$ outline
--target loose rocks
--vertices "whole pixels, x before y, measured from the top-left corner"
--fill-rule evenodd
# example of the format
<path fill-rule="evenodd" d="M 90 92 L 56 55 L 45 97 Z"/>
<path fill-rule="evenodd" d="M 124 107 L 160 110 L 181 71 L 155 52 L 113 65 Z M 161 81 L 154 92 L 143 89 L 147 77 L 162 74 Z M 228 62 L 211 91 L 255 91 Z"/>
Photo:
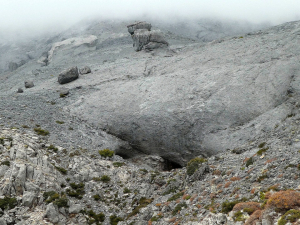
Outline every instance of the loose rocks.
<path fill-rule="evenodd" d="M 90 67 L 86 66 L 84 67 L 79 70 L 80 72 L 80 74 L 86 74 L 91 73 L 91 71 Z"/>
<path fill-rule="evenodd" d="M 33 81 L 25 81 L 25 88 L 30 88 L 34 87 L 34 85 Z"/>
<path fill-rule="evenodd" d="M 72 67 L 60 73 L 58 77 L 58 81 L 61 85 L 62 84 L 68 83 L 77 79 L 78 79 L 79 75 L 78 72 L 78 68 L 76 67 Z"/>

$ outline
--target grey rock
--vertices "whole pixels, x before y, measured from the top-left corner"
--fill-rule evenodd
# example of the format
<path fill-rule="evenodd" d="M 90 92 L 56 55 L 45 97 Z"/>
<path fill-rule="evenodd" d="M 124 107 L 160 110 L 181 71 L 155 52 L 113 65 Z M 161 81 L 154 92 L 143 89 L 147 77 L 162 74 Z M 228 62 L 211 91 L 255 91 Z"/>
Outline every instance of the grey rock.
<path fill-rule="evenodd" d="M 0 225 L 7 225 L 7 224 L 4 218 L 0 218 Z"/>
<path fill-rule="evenodd" d="M 60 97 L 64 97 L 68 95 L 69 93 L 69 89 L 65 88 L 61 89 L 59 93 L 60 95 Z"/>
<path fill-rule="evenodd" d="M 78 68 L 76 67 L 72 67 L 60 73 L 58 77 L 58 82 L 61 84 L 65 84 L 73 81 L 77 79 L 78 79 L 79 75 L 78 72 Z"/>
<path fill-rule="evenodd" d="M 76 214 L 80 212 L 83 208 L 83 206 L 79 204 L 71 204 L 71 206 L 69 208 L 69 213 L 72 214 Z"/>
<path fill-rule="evenodd" d="M 145 29 L 137 29 L 132 36 L 133 42 L 133 46 L 135 50 L 135 51 L 139 51 L 143 49 L 150 50 L 151 50 L 168 46 L 168 42 L 164 40 L 164 38 L 162 34 L 160 32 L 156 31 L 149 31 Z"/>
<path fill-rule="evenodd" d="M 48 204 L 46 209 L 45 216 L 45 217 L 49 219 L 50 222 L 54 223 L 58 223 L 59 221 L 59 214 L 57 206 L 56 207 L 53 203 L 49 203 L 51 204 Z"/>
<path fill-rule="evenodd" d="M 91 71 L 90 67 L 86 66 L 84 67 L 79 70 L 80 72 L 80 74 L 86 74 L 91 73 Z"/>
<path fill-rule="evenodd" d="M 25 84 L 25 88 L 30 88 L 34 87 L 34 85 L 33 81 L 26 81 L 24 82 Z"/>
<path fill-rule="evenodd" d="M 22 205 L 25 206 L 30 207 L 30 208 L 35 205 L 37 204 L 37 194 L 33 192 L 27 191 L 25 191 L 23 195 L 22 201 Z"/>
<path fill-rule="evenodd" d="M 201 180 L 204 179 L 205 175 L 205 174 L 209 173 L 210 170 L 208 164 L 206 163 L 202 163 L 201 165 L 194 173 L 189 179 L 191 181 Z"/>
<path fill-rule="evenodd" d="M 22 88 L 18 88 L 17 93 L 23 93 L 24 92 Z"/>
<path fill-rule="evenodd" d="M 9 70 L 10 72 L 11 70 L 11 72 L 15 70 L 19 67 L 17 63 L 13 62 L 10 62 L 8 66 Z"/>
<path fill-rule="evenodd" d="M 151 29 L 151 24 L 146 22 L 138 22 L 127 26 L 128 30 L 128 31 L 132 36 L 136 30 L 139 29 L 144 29 L 150 31 Z"/>

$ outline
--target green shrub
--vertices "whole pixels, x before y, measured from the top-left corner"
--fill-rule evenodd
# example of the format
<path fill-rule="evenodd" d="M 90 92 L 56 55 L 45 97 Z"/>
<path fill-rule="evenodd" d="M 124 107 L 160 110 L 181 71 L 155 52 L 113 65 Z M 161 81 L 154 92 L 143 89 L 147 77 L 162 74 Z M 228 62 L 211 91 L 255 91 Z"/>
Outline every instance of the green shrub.
<path fill-rule="evenodd" d="M 115 216 L 117 215 L 111 215 L 110 218 L 110 224 L 112 225 L 116 225 L 119 223 L 117 222 L 124 221 L 121 217 L 119 217 Z"/>
<path fill-rule="evenodd" d="M 8 209 L 12 209 L 17 205 L 17 201 L 16 198 L 12 198 L 5 196 L 4 199 L 0 199 L 0 208 L 3 210 Z"/>
<path fill-rule="evenodd" d="M 193 175 L 195 171 L 199 168 L 201 164 L 207 161 L 206 159 L 197 157 L 193 159 L 188 162 L 187 167 L 187 173 L 189 176 Z"/>
<path fill-rule="evenodd" d="M 0 140 L 0 144 L 3 145 L 4 145 L 4 138 L 1 137 Z"/>
<path fill-rule="evenodd" d="M 172 215 L 174 216 L 179 212 L 177 211 L 181 211 L 182 208 L 187 208 L 187 204 L 185 202 L 177 204 L 173 211 L 172 210 Z"/>
<path fill-rule="evenodd" d="M 77 183 L 70 183 L 70 187 L 71 186 L 73 190 L 67 189 L 67 194 L 72 197 L 79 198 L 77 199 L 82 199 L 82 198 L 85 193 L 84 188 L 85 188 L 85 184 L 83 183 L 75 184 Z"/>
<path fill-rule="evenodd" d="M 58 121 L 57 119 L 56 123 L 60 124 L 64 124 L 64 121 Z"/>
<path fill-rule="evenodd" d="M 57 152 L 58 151 L 58 147 L 57 149 L 54 145 L 51 145 L 47 148 L 50 150 L 54 150 L 52 151 Z"/>
<path fill-rule="evenodd" d="M 126 186 L 123 191 L 123 193 L 131 193 L 130 188 L 129 190 Z"/>
<path fill-rule="evenodd" d="M 116 167 L 121 167 L 126 164 L 123 162 L 113 162 L 113 166 Z"/>
<path fill-rule="evenodd" d="M 101 198 L 99 194 L 95 194 L 97 195 L 93 195 L 94 200 L 97 201 L 101 200 Z"/>
<path fill-rule="evenodd" d="M 267 148 L 263 148 L 258 151 L 257 150 L 257 155 L 261 155 L 266 152 L 269 148 L 268 146 Z"/>
<path fill-rule="evenodd" d="M 145 207 L 153 201 L 153 199 L 148 199 L 144 197 L 142 197 L 139 201 L 138 203 L 140 204 L 136 207 L 135 208 L 127 217 L 127 219 L 131 217 L 132 216 L 137 215 L 135 214 L 139 213 L 139 211 L 140 209 Z"/>
<path fill-rule="evenodd" d="M 90 210 L 86 212 L 89 217 L 87 220 L 88 220 L 88 224 L 92 224 L 96 223 L 97 225 L 101 223 L 99 222 L 103 222 L 105 220 L 105 216 L 102 212 L 98 214 L 97 214 L 92 210 Z"/>
<path fill-rule="evenodd" d="M 59 198 L 57 199 L 52 203 L 58 206 L 58 208 L 65 207 L 66 208 L 70 207 L 68 205 L 68 199 L 65 197 L 61 197 L 63 198 Z"/>
<path fill-rule="evenodd" d="M 254 163 L 254 161 L 252 157 L 251 157 L 247 160 L 246 165 L 246 167 L 248 167 Z"/>
<path fill-rule="evenodd" d="M 100 179 L 102 182 L 107 183 L 112 179 L 108 176 L 106 175 L 103 175 Z"/>
<path fill-rule="evenodd" d="M 280 218 L 279 222 L 278 220 L 278 225 L 284 225 L 288 222 L 292 222 L 290 223 L 296 222 L 299 218 L 300 220 L 300 211 L 298 210 L 292 209 L 288 211 Z"/>
<path fill-rule="evenodd" d="M 236 200 L 236 201 L 229 202 L 227 199 L 226 201 L 222 203 L 222 207 L 221 212 L 226 214 L 230 212 L 236 204 L 240 202 L 241 201 Z"/>
<path fill-rule="evenodd" d="M 9 167 L 10 165 L 10 161 L 6 160 L 6 161 L 1 162 L 1 165 L 5 165 Z"/>
<path fill-rule="evenodd" d="M 55 166 L 56 170 L 58 170 L 61 174 L 66 175 L 67 174 L 67 170 L 61 167 Z"/>
<path fill-rule="evenodd" d="M 169 198 L 167 201 L 172 201 L 177 200 L 177 199 L 182 197 L 184 194 L 184 192 L 180 192 L 176 194 Z"/>
<path fill-rule="evenodd" d="M 234 221 L 237 221 L 235 222 L 240 221 L 244 222 L 245 220 L 245 218 L 242 212 L 241 211 L 237 211 L 234 215 L 233 217 Z"/>
<path fill-rule="evenodd" d="M 259 144 L 258 147 L 259 148 L 263 148 L 266 144 L 266 142 L 263 142 Z"/>
<path fill-rule="evenodd" d="M 114 153 L 115 152 L 108 149 L 103 149 L 105 150 L 100 150 L 98 151 L 101 156 L 107 158 L 105 157 L 109 157 L 109 158 L 113 157 Z"/>
<path fill-rule="evenodd" d="M 41 129 L 40 127 L 36 127 L 35 129 L 34 127 L 34 130 L 38 135 L 45 136 L 49 135 L 49 131 Z"/>
<path fill-rule="evenodd" d="M 101 181 L 101 178 L 99 177 L 94 177 L 91 179 L 97 182 Z"/>

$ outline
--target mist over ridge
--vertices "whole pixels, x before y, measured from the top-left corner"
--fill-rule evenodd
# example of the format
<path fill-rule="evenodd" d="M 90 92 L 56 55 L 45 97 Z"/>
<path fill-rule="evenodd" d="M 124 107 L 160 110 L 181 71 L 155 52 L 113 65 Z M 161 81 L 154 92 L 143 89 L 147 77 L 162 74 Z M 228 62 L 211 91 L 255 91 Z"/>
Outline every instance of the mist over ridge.
<path fill-rule="evenodd" d="M 242 1 L 232 0 L 226 1 L 226 4 L 218 0 L 207 1 L 191 0 L 187 2 L 182 0 L 174 1 L 169 0 L 161 1 L 144 1 L 130 0 L 125 2 L 114 0 L 108 2 L 103 0 L 99 1 L 94 0 L 84 1 L 78 0 L 72 1 L 68 0 L 62 1 L 55 0 L 49 1 L 41 1 L 33 0 L 29 2 L 25 1 L 13 0 L 15 1 L 5 1 L 1 4 L 0 15 L 0 40 L 13 41 L 29 38 L 34 38 L 40 35 L 51 34 L 62 31 L 75 24 L 81 21 L 102 20 L 120 20 L 124 21 L 147 20 L 156 20 L 166 24 L 171 24 L 184 21 L 188 22 L 206 19 L 212 19 L 218 21 L 234 23 L 239 22 L 260 26 L 268 24 L 273 25 L 300 19 L 300 7 L 295 0 L 283 1 L 277 0 L 273 1 L 267 0 L 263 2 L 251 1 Z"/>

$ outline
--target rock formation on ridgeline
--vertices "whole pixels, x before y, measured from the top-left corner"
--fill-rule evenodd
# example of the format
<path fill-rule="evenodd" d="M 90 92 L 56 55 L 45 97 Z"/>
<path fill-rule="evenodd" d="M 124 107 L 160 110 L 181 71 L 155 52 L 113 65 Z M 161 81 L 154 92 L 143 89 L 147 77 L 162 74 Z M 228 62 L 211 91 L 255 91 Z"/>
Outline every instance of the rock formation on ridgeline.
<path fill-rule="evenodd" d="M 144 50 L 151 51 L 158 48 L 163 48 L 168 46 L 169 45 L 167 41 L 164 38 L 161 32 L 159 31 L 151 31 L 151 24 L 146 22 L 138 22 L 127 26 L 128 30 L 128 31 L 131 35 L 133 40 L 133 46 L 135 50 L 136 51 L 140 51 L 144 49 Z"/>

